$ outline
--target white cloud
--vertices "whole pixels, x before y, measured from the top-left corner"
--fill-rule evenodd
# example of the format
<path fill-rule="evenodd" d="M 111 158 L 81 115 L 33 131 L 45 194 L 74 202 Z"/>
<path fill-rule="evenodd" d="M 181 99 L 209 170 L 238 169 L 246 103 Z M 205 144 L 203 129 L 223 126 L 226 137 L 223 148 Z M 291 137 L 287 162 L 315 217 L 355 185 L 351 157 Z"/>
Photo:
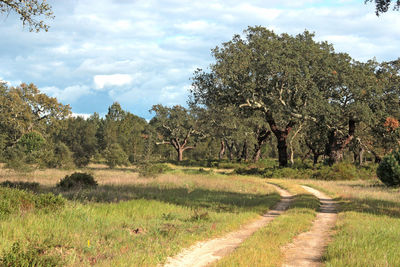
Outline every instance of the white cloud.
<path fill-rule="evenodd" d="M 96 87 L 96 89 L 103 89 L 104 87 L 111 86 L 121 86 L 129 84 L 132 82 L 132 76 L 128 74 L 113 74 L 111 75 L 95 75 L 93 79 Z"/>
<path fill-rule="evenodd" d="M 91 93 L 91 91 L 89 87 L 84 85 L 72 85 L 74 86 L 69 86 L 63 89 L 61 89 L 55 86 L 51 86 L 45 87 L 40 88 L 41 91 L 53 97 L 56 97 L 58 100 L 67 104 L 75 101 L 81 97 L 85 95 L 87 95 Z"/>
<path fill-rule="evenodd" d="M 356 59 L 365 60 L 375 56 L 379 61 L 396 59 L 399 55 L 400 39 L 400 12 L 389 12 L 378 17 L 375 16 L 373 3 L 366 5 L 360 0 L 341 0 L 333 1 L 311 0 L 289 1 L 258 0 L 254 1 L 226 0 L 193 1 L 173 0 L 124 1 L 114 0 L 57 1 L 51 1 L 57 18 L 49 22 L 51 27 L 49 32 L 36 34 L 23 31 L 17 17 L 12 15 L 5 21 L 0 21 L 0 30 L 2 34 L 0 61 L 0 76 L 9 81 L 32 82 L 63 101 L 74 102 L 73 108 L 80 112 L 106 112 L 108 103 L 117 100 L 126 107 L 131 107 L 133 113 L 148 116 L 147 110 L 157 102 L 185 105 L 187 94 L 186 87 L 195 68 L 206 68 L 214 61 L 209 50 L 229 40 L 235 34 L 241 34 L 248 26 L 261 25 L 280 33 L 298 34 L 306 29 L 316 33 L 316 39 L 333 43 L 336 51 L 346 52 Z M 94 101 L 102 104 L 89 104 L 78 99 L 86 100 L 87 95 L 100 97 Z"/>
<path fill-rule="evenodd" d="M 91 118 L 89 117 L 93 114 L 81 113 L 74 113 L 74 112 L 70 115 L 75 118 L 80 117 L 84 119 L 86 119 Z"/>
<path fill-rule="evenodd" d="M 13 86 L 14 87 L 18 86 L 23 82 L 19 81 L 10 81 L 3 79 L 0 77 L 0 82 L 4 82 L 5 83 L 9 86 Z"/>

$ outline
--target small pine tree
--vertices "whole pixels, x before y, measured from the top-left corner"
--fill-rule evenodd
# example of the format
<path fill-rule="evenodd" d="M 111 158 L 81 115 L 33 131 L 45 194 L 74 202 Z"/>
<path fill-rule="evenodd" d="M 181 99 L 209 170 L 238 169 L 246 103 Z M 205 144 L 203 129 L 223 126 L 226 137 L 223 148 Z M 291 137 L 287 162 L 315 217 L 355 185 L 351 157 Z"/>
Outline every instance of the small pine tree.
<path fill-rule="evenodd" d="M 106 160 L 106 164 L 111 168 L 122 165 L 128 165 L 128 157 L 126 153 L 124 151 L 119 144 L 111 144 L 105 151 L 104 155 Z"/>
<path fill-rule="evenodd" d="M 378 177 L 385 185 L 390 186 L 400 186 L 400 150 L 391 153 L 385 156 L 379 165 L 377 169 L 377 175 Z"/>

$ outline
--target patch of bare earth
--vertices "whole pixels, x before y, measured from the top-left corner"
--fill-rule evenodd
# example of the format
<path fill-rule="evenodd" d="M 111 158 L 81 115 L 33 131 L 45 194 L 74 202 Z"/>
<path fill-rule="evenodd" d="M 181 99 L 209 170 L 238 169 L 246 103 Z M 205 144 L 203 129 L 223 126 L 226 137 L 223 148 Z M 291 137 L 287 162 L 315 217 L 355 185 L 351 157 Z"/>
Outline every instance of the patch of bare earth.
<path fill-rule="evenodd" d="M 319 212 L 310 231 L 301 234 L 295 238 L 294 242 L 284 247 L 283 249 L 285 256 L 284 267 L 321 266 L 322 264 L 322 257 L 328 243 L 329 243 L 332 232 L 332 229 L 335 225 L 337 217 L 336 208 L 336 203 L 331 198 L 319 191 L 306 186 L 302 186 L 304 189 L 313 194 L 320 200 L 321 204 Z"/>
<path fill-rule="evenodd" d="M 286 210 L 290 203 L 292 196 L 289 192 L 273 185 L 282 197 L 282 200 L 271 210 L 262 216 L 262 218 L 247 225 L 243 226 L 240 230 L 229 233 L 223 237 L 214 239 L 208 241 L 200 242 L 187 249 L 183 250 L 180 254 L 172 258 L 168 258 L 165 267 L 181 267 L 186 266 L 195 267 L 206 266 L 213 262 L 218 260 L 232 252 L 236 248 L 246 239 L 256 231 L 267 224 Z"/>

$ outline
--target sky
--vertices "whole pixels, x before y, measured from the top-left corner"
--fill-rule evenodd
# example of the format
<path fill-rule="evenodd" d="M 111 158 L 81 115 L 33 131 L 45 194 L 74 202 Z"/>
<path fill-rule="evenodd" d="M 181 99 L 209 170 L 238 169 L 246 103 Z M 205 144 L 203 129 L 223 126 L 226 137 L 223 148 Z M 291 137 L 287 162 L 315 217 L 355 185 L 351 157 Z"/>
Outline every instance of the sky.
<path fill-rule="evenodd" d="M 74 114 L 106 114 L 109 106 L 116 101 L 120 103 L 123 109 L 146 119 L 153 117 L 149 110 L 155 104 L 186 106 L 193 73 L 197 68 L 206 69 L 213 61 L 211 49 L 231 39 L 236 34 L 240 34 L 249 26 L 261 25 L 278 33 L 297 34 L 307 30 L 315 33 L 315 40 L 332 42 L 336 51 L 349 53 L 356 60 L 364 61 L 374 58 L 379 61 L 395 60 L 400 57 L 400 11 L 391 11 L 376 17 L 373 4 L 364 5 L 364 0 L 316 0 L 282 1 L 260 0 L 249 1 L 201 0 L 72 0 L 64 1 L 48 0 L 54 12 L 55 18 L 46 22 L 51 26 L 48 32 L 34 33 L 24 26 L 15 14 L 0 14 L 0 79 L 15 87 L 22 82 L 35 84 L 43 92 L 71 106 Z"/>

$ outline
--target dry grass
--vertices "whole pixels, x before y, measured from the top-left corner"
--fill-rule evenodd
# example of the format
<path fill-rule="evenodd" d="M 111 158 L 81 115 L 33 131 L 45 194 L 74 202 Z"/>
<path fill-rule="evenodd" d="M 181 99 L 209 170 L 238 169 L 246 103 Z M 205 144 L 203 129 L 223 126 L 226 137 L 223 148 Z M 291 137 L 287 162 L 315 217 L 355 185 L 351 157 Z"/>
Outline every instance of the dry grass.
<path fill-rule="evenodd" d="M 337 182 L 331 181 L 322 181 L 308 180 L 304 182 L 316 186 L 320 188 L 326 188 L 334 197 L 351 198 L 365 199 L 369 198 L 389 201 L 400 202 L 400 194 L 395 194 L 400 192 L 400 188 L 388 188 L 378 181 L 362 181 L 364 180 L 356 181 L 341 181 Z"/>
<path fill-rule="evenodd" d="M 109 169 L 106 165 L 96 164 L 90 164 L 87 168 L 72 170 L 50 169 L 38 170 L 28 173 L 23 173 L 12 170 L 6 169 L 0 166 L 0 182 L 6 181 L 19 182 L 38 182 L 40 185 L 53 187 L 64 177 L 78 171 L 91 173 L 95 178 L 99 185 L 147 185 L 151 184 L 156 185 L 169 185 L 173 187 L 177 187 L 196 188 L 207 188 L 215 190 L 257 194 L 266 192 L 265 190 L 273 192 L 269 186 L 265 184 L 265 180 L 258 178 L 234 175 L 224 175 L 216 173 L 209 175 L 188 175 L 179 171 L 181 167 L 176 168 L 177 171 L 160 175 L 155 178 L 140 177 L 135 171 L 135 167 Z"/>

